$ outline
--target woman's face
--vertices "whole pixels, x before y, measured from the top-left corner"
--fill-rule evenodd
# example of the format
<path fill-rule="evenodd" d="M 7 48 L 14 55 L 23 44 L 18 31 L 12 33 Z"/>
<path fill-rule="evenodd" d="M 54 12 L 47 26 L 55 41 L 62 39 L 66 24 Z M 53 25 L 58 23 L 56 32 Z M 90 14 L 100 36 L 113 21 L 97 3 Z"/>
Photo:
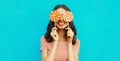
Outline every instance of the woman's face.
<path fill-rule="evenodd" d="M 56 24 L 56 26 L 60 29 L 65 29 L 68 25 L 68 23 L 63 20 L 63 18 L 60 19 L 62 20 L 59 20 Z M 57 10 L 61 15 L 65 14 L 66 10 L 62 8 L 58 8 Z"/>

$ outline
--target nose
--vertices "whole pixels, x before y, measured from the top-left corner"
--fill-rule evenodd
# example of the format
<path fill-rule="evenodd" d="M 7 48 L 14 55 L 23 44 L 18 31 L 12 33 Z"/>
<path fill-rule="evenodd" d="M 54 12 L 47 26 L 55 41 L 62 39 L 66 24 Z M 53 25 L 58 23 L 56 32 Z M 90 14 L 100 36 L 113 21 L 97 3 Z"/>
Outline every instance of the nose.
<path fill-rule="evenodd" d="M 65 21 L 61 19 L 57 22 L 63 22 Z"/>
<path fill-rule="evenodd" d="M 63 21 L 63 18 L 61 16 L 60 20 Z"/>
<path fill-rule="evenodd" d="M 63 21 L 64 19 L 63 18 L 63 14 L 61 14 L 61 16 L 60 20 Z"/>

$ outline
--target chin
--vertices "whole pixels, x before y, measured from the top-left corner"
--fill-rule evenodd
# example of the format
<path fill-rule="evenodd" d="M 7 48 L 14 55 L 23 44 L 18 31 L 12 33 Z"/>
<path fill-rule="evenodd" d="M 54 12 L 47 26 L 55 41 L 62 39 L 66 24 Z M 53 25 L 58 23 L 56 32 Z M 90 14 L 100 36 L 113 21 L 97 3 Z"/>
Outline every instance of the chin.
<path fill-rule="evenodd" d="M 57 26 L 58 29 L 64 29 L 68 26 Z"/>
<path fill-rule="evenodd" d="M 61 30 L 66 28 L 58 27 L 58 29 L 62 29 Z"/>

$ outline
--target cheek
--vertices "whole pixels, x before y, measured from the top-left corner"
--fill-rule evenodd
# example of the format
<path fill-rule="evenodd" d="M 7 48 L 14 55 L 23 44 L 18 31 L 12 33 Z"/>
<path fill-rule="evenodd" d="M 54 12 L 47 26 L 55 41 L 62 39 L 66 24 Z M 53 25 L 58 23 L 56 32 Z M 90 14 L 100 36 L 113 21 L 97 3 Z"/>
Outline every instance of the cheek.
<path fill-rule="evenodd" d="M 66 23 L 65 22 L 64 27 L 68 26 L 68 23 Z"/>
<path fill-rule="evenodd" d="M 68 26 L 68 23 L 65 23 L 65 26 Z"/>

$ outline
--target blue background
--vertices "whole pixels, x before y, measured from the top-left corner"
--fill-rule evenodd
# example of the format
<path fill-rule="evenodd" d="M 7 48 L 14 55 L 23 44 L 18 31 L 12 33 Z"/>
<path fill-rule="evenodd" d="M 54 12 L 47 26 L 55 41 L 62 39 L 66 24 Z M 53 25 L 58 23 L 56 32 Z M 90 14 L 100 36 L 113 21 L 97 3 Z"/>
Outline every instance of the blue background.
<path fill-rule="evenodd" d="M 0 61 L 40 61 L 41 59 L 41 53 L 39 52 L 40 46 L 40 41 L 41 36 L 45 34 L 47 25 L 49 21 L 49 14 L 52 9 L 58 4 L 65 4 L 70 8 L 74 15 L 74 22 L 77 29 L 77 36 L 81 41 L 81 45 L 79 56 L 79 61 L 120 61 L 120 5 L 120 1 L 118 0 L 73 0 L 48 0 L 0 0 Z"/>

